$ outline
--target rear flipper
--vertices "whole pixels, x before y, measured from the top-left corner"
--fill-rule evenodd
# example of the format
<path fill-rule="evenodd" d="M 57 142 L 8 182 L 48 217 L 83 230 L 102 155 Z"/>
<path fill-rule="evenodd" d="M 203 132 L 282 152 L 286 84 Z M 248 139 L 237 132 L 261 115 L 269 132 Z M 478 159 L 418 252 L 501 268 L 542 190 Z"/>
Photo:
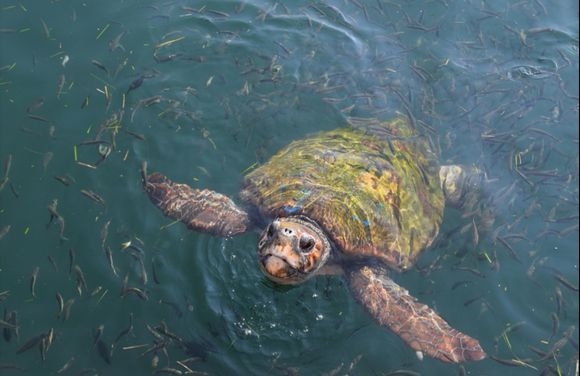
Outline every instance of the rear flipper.
<path fill-rule="evenodd" d="M 485 174 L 478 168 L 474 166 L 454 165 L 445 165 L 440 167 L 439 173 L 441 185 L 445 196 L 446 204 L 453 207 L 466 210 L 470 210 L 481 200 Z"/>
<path fill-rule="evenodd" d="M 377 267 L 365 267 L 350 271 L 348 278 L 351 289 L 358 302 L 362 304 L 379 324 L 391 330 L 412 348 L 440 361 L 454 363 L 460 363 L 468 361 L 477 361 L 485 358 L 486 354 L 480 346 L 478 341 L 452 328 L 434 311 L 425 305 L 420 303 L 405 290 L 388 278 L 383 270 Z"/>
<path fill-rule="evenodd" d="M 492 228 L 495 220 L 495 204 L 489 183 L 491 182 L 483 171 L 477 167 L 473 166 L 459 165 L 445 165 L 440 167 L 439 174 L 441 186 L 444 193 L 446 205 L 461 210 L 465 216 L 469 217 L 474 216 L 479 232 L 486 233 Z"/>
<path fill-rule="evenodd" d="M 194 189 L 184 184 L 179 184 L 158 173 L 148 175 L 143 167 L 143 182 L 144 188 L 152 202 L 168 217 L 185 223 L 189 229 L 220 236 L 230 236 L 246 232 L 250 225 L 248 214 L 237 206 L 230 198 L 214 191 Z"/>

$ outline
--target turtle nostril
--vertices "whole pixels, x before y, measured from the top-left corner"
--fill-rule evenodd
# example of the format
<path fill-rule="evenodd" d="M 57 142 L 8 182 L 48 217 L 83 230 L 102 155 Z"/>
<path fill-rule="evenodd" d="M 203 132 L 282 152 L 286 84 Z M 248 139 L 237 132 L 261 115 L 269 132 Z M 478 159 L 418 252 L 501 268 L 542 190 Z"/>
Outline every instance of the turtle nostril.
<path fill-rule="evenodd" d="M 315 243 L 314 239 L 310 236 L 306 235 L 303 235 L 300 239 L 299 243 L 299 247 L 302 252 L 307 252 L 309 251 L 314 247 Z"/>
<path fill-rule="evenodd" d="M 292 235 L 293 233 L 293 231 L 292 230 L 288 228 L 284 228 L 283 231 L 284 234 L 288 235 Z"/>

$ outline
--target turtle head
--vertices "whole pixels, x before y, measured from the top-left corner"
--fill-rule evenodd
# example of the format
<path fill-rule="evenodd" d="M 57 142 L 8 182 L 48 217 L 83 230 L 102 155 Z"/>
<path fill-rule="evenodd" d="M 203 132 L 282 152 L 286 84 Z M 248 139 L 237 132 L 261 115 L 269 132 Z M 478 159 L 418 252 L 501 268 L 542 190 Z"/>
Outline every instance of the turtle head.
<path fill-rule="evenodd" d="M 304 217 L 289 217 L 285 218 L 279 218 L 271 222 L 262 233 L 258 245 L 258 254 L 260 268 L 269 279 L 280 284 L 298 284 L 313 276 L 326 262 L 330 254 L 331 248 L 329 240 L 320 227 L 314 222 Z"/>

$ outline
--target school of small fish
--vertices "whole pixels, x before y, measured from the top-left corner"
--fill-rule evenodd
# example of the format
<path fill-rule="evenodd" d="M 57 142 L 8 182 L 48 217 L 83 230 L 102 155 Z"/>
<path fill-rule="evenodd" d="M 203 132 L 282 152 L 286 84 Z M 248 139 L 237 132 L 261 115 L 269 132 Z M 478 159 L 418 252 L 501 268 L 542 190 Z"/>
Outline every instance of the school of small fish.
<path fill-rule="evenodd" d="M 151 35 L 141 35 L 114 17 L 99 24 L 82 25 L 91 5 L 49 1 L 59 15 L 31 2 L 8 2 L 0 6 L 0 45 L 38 43 L 44 48 L 27 52 L 26 58 L 0 54 L 0 258 L 0 374 L 106 375 L 124 370 L 120 362 L 146 363 L 153 375 L 210 375 L 212 358 L 255 335 L 258 352 L 271 352 L 262 372 L 287 375 L 311 374 L 300 361 L 262 347 L 260 335 L 269 329 L 246 318 L 236 317 L 234 333 L 208 326 L 197 336 L 182 330 L 182 319 L 197 308 L 196 297 L 168 294 L 167 249 L 148 239 L 163 237 L 174 223 L 162 225 L 157 234 L 144 234 L 145 219 L 119 213 L 115 207 L 149 205 L 144 194 L 109 188 L 101 179 L 139 188 L 139 167 L 164 136 L 178 134 L 204 153 L 222 153 L 227 164 L 227 142 L 232 140 L 242 149 L 252 148 L 254 157 L 240 176 L 271 156 L 271 138 L 295 126 L 281 121 L 298 112 L 298 121 L 307 121 L 309 113 L 326 113 L 331 124 L 341 119 L 378 118 L 401 114 L 430 139 L 431 145 L 447 163 L 476 163 L 485 171 L 490 189 L 485 202 L 443 228 L 430 253 L 416 265 L 424 299 L 440 290 L 461 297 L 466 314 L 494 330 L 481 340 L 497 373 L 578 376 L 578 311 L 579 157 L 578 37 L 542 22 L 553 10 L 542 0 L 511 1 L 500 6 L 470 0 L 463 4 L 478 16 L 465 22 L 447 0 L 432 3 L 437 15 L 422 10 L 426 2 L 374 0 L 288 2 L 142 3 L 127 11 L 151 28 Z M 407 360 L 377 367 L 356 347 L 319 375 L 365 374 L 371 369 L 379 375 L 421 375 L 415 364 Z M 501 301 L 512 298 L 528 320 L 508 322 Z M 194 182 L 211 177 L 210 169 L 195 161 L 186 161 Z M 31 97 L 21 95 L 18 78 L 43 81 Z M 480 374 L 468 364 L 446 369 L 447 374 Z M 80 42 L 92 45 L 89 58 L 79 56 L 73 45 Z M 518 13 L 536 27 L 524 28 L 508 16 Z M 171 71 L 187 72 L 192 81 L 176 82 Z M 91 239 L 76 233 L 82 225 L 95 229 Z M 114 323 L 94 313 L 103 310 L 116 314 Z M 23 270 L 15 280 L 4 277 L 8 270 Z M 523 283 L 531 296 L 513 296 Z M 46 65 L 52 68 L 52 76 L 37 77 Z M 561 254 L 574 262 L 564 267 L 557 261 Z M 494 289 L 482 288 L 487 278 L 498 282 Z M 30 249 L 34 237 L 45 249 Z M 19 123 L 7 123 L 7 110 Z M 6 141 L 7 134 L 18 136 L 19 142 Z M 573 242 L 577 249 L 558 247 Z M 305 364 L 320 360 L 309 355 Z M 323 295 L 330 298 L 332 289 L 327 287 Z M 85 343 L 84 349 L 67 343 Z"/>

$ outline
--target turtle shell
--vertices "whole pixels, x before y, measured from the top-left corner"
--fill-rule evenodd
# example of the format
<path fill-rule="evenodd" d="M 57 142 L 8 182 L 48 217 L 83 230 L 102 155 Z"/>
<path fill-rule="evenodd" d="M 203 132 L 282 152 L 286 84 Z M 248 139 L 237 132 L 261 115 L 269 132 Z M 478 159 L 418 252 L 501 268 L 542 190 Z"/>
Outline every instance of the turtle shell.
<path fill-rule="evenodd" d="M 257 207 L 262 215 L 269 218 L 303 215 L 317 222 L 327 233 L 337 248 L 347 256 L 377 258 L 396 270 L 404 270 L 410 267 L 425 248 L 429 246 L 437 234 L 443 216 L 444 198 L 439 181 L 437 160 L 426 139 L 417 135 L 404 118 L 396 118 L 388 122 L 380 123 L 376 122 L 365 131 L 350 127 L 319 133 L 309 138 L 293 142 L 281 150 L 266 163 L 249 173 L 245 178 L 241 193 L 242 200 Z"/>

